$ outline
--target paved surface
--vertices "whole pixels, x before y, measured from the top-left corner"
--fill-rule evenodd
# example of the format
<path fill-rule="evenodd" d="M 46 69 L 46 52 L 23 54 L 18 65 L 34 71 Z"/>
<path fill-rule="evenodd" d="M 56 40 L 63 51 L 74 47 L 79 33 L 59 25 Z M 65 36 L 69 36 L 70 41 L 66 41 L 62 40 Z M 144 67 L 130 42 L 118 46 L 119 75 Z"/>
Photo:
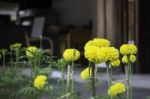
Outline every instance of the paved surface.
<path fill-rule="evenodd" d="M 150 97 L 150 75 L 134 74 L 133 75 L 132 79 L 133 93 L 133 99 L 146 99 L 149 95 Z M 74 73 L 75 87 L 77 92 L 79 92 L 82 98 L 80 99 L 90 99 L 91 91 L 86 90 L 85 86 L 89 82 L 81 80 L 80 75 L 80 73 L 82 69 L 78 68 L 80 69 L 76 69 L 76 71 Z M 102 95 L 106 94 L 108 86 L 107 85 L 107 77 L 106 73 L 103 73 L 99 72 L 98 74 L 98 78 L 100 82 L 98 86 L 96 88 L 97 95 Z M 53 71 L 53 72 L 50 76 L 50 78 L 55 78 L 53 79 L 61 77 L 61 73 L 58 71 Z M 123 74 L 114 74 L 113 77 L 114 80 L 117 80 L 122 79 L 126 76 Z M 27 74 L 29 74 L 30 70 L 26 69 L 25 69 L 24 73 Z M 50 99 L 45 95 L 43 99 Z M 127 99 L 125 98 L 120 98 L 123 99 Z"/>

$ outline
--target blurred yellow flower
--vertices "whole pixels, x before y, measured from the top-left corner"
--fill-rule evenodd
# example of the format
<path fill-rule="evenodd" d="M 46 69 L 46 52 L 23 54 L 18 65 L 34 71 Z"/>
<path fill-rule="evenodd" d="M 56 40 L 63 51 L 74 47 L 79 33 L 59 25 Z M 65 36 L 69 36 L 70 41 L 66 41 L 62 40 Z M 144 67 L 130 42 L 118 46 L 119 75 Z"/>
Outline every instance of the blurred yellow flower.
<path fill-rule="evenodd" d="M 35 88 L 40 89 L 38 90 L 42 90 L 44 87 L 46 83 L 47 79 L 48 78 L 44 75 L 39 75 L 35 78 L 34 83 Z"/>
<path fill-rule="evenodd" d="M 93 42 L 95 46 L 100 47 L 109 47 L 110 45 L 110 41 L 106 39 L 102 38 L 97 38 L 93 39 Z"/>
<path fill-rule="evenodd" d="M 105 53 L 101 52 L 104 51 L 100 48 L 95 46 L 87 46 L 84 53 L 85 54 L 85 58 L 87 58 L 90 62 L 99 63 L 106 61 L 105 60 Z"/>
<path fill-rule="evenodd" d="M 63 54 L 64 59 L 67 61 L 74 61 L 78 60 L 80 56 L 80 52 L 76 49 L 66 49 Z"/>
<path fill-rule="evenodd" d="M 26 51 L 26 55 L 29 57 L 33 57 L 34 56 L 37 51 L 38 53 L 38 48 L 34 46 L 29 46 Z"/>
<path fill-rule="evenodd" d="M 129 58 L 132 63 L 134 63 L 136 61 L 136 57 L 134 55 L 130 55 L 130 58 Z"/>
<path fill-rule="evenodd" d="M 23 45 L 20 43 L 16 43 L 9 46 L 11 47 L 9 48 L 14 49 L 19 48 Z"/>
<path fill-rule="evenodd" d="M 114 67 L 118 67 L 120 64 L 120 60 L 118 59 L 115 60 L 110 62 L 111 66 Z"/>
<path fill-rule="evenodd" d="M 126 91 L 126 87 L 125 84 L 124 84 L 120 82 L 116 83 L 113 85 L 109 87 L 108 91 L 108 95 L 113 96 L 113 97 L 123 93 Z"/>
<path fill-rule="evenodd" d="M 103 48 L 103 53 L 105 53 L 106 60 L 109 61 L 113 61 L 119 58 L 119 53 L 118 49 L 117 49 L 113 47 L 103 47 L 102 50 Z"/>
<path fill-rule="evenodd" d="M 82 71 L 80 75 L 81 79 L 84 80 L 88 80 L 92 74 L 91 68 L 88 67 Z"/>
<path fill-rule="evenodd" d="M 93 40 L 90 40 L 85 44 L 84 49 L 85 51 L 86 47 L 90 46 L 94 46 Z"/>
<path fill-rule="evenodd" d="M 120 48 L 120 52 L 122 55 L 126 55 L 131 54 L 133 55 L 137 53 L 137 47 L 133 44 L 123 44 Z"/>
<path fill-rule="evenodd" d="M 127 64 L 128 62 L 127 56 L 125 54 L 122 58 L 122 63 Z"/>
<path fill-rule="evenodd" d="M 88 41 L 85 45 L 84 49 L 86 49 L 87 46 L 91 46 L 102 47 L 106 47 L 110 46 L 110 41 L 106 39 L 102 38 L 95 38 L 92 40 Z"/>
<path fill-rule="evenodd" d="M 128 59 L 126 55 L 125 54 L 122 58 L 122 63 L 127 64 L 128 63 Z M 134 55 L 130 55 L 129 59 L 133 64 L 136 60 L 136 57 Z"/>

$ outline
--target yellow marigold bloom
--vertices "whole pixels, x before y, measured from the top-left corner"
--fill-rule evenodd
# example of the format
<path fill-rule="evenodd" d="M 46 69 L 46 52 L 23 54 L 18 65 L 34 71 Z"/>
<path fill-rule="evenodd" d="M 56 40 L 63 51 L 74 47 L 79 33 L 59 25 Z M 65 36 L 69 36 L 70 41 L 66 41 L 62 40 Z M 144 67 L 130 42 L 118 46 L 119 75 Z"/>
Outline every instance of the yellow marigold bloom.
<path fill-rule="evenodd" d="M 85 58 L 87 58 L 90 62 L 99 63 L 106 61 L 105 60 L 105 53 L 101 52 L 104 51 L 100 48 L 95 46 L 87 46 L 84 53 L 85 54 Z"/>
<path fill-rule="evenodd" d="M 91 40 L 87 42 L 84 47 L 84 50 L 86 50 L 86 47 L 91 46 L 95 46 L 93 40 Z"/>
<path fill-rule="evenodd" d="M 113 47 L 103 47 L 102 50 L 103 48 L 103 53 L 105 53 L 106 60 L 109 61 L 113 61 L 119 58 L 119 53 L 118 49 L 117 49 Z"/>
<path fill-rule="evenodd" d="M 133 55 L 137 53 L 137 47 L 133 44 L 123 44 L 120 48 L 120 53 L 123 55 L 132 54 Z"/>
<path fill-rule="evenodd" d="M 16 43 L 9 46 L 11 47 L 9 48 L 14 49 L 19 48 L 23 45 L 20 43 Z"/>
<path fill-rule="evenodd" d="M 34 81 L 34 84 L 35 88 L 40 89 L 38 90 L 42 90 L 44 87 L 46 83 L 47 79 L 48 78 L 44 75 L 40 75 L 36 77 Z"/>
<path fill-rule="evenodd" d="M 80 52 L 76 49 L 66 49 L 63 54 L 64 59 L 68 61 L 74 61 L 78 60 L 80 56 Z"/>
<path fill-rule="evenodd" d="M 80 75 L 81 79 L 84 80 L 88 80 L 92 74 L 91 68 L 88 67 L 82 71 Z"/>
<path fill-rule="evenodd" d="M 120 64 L 120 60 L 118 59 L 115 60 L 110 62 L 111 66 L 114 67 L 118 67 Z"/>
<path fill-rule="evenodd" d="M 38 52 L 38 48 L 34 46 L 29 46 L 26 51 L 26 55 L 29 57 L 33 57 L 36 52 Z"/>
<path fill-rule="evenodd" d="M 136 61 L 136 57 L 134 55 L 130 55 L 130 58 L 129 58 L 132 63 L 134 63 Z"/>
<path fill-rule="evenodd" d="M 133 64 L 136 60 L 136 57 L 134 55 L 130 55 L 129 59 Z M 123 55 L 122 62 L 126 64 L 128 63 L 128 59 L 126 55 L 124 57 Z"/>
<path fill-rule="evenodd" d="M 127 56 L 126 55 L 122 57 L 122 63 L 127 64 L 128 62 Z"/>
<path fill-rule="evenodd" d="M 114 85 L 110 86 L 110 88 L 108 90 L 108 95 L 113 96 L 113 97 L 123 93 L 126 91 L 126 87 L 125 84 L 124 84 L 120 82 L 116 83 Z"/>
<path fill-rule="evenodd" d="M 106 39 L 102 38 L 97 38 L 93 39 L 93 42 L 95 46 L 100 47 L 106 47 L 110 46 L 110 41 Z"/>

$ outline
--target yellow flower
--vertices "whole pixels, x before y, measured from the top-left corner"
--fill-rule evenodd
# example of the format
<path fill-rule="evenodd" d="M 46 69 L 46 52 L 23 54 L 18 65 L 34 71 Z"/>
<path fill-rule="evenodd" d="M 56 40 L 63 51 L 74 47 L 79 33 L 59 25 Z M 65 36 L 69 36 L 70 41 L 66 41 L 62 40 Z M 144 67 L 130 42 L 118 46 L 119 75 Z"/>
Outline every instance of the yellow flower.
<path fill-rule="evenodd" d="M 97 38 L 93 39 L 93 42 L 95 46 L 100 47 L 106 47 L 110 46 L 110 41 L 106 39 L 102 38 Z"/>
<path fill-rule="evenodd" d="M 88 80 L 92 74 L 92 72 L 90 68 L 88 67 L 82 71 L 80 75 L 82 80 Z"/>
<path fill-rule="evenodd" d="M 136 57 L 134 55 L 130 55 L 129 59 L 133 64 L 136 60 Z M 126 64 L 128 63 L 128 59 L 126 55 L 124 57 L 123 55 L 122 61 L 125 65 Z"/>
<path fill-rule="evenodd" d="M 118 67 L 120 64 L 120 60 L 118 59 L 115 60 L 110 62 L 111 66 L 114 67 Z"/>
<path fill-rule="evenodd" d="M 34 83 L 35 88 L 40 89 L 38 90 L 42 90 L 44 87 L 46 83 L 47 79 L 48 78 L 44 75 L 39 75 L 35 78 Z"/>
<path fill-rule="evenodd" d="M 85 54 L 85 58 L 87 58 L 90 62 L 99 63 L 106 61 L 105 60 L 105 53 L 101 52 L 104 51 L 100 48 L 95 46 L 87 46 L 84 53 Z"/>
<path fill-rule="evenodd" d="M 120 82 L 116 83 L 113 85 L 109 87 L 108 91 L 108 95 L 113 96 L 113 97 L 123 93 L 126 91 L 126 87 L 125 84 L 124 84 Z"/>
<path fill-rule="evenodd" d="M 63 54 L 64 59 L 68 61 L 74 61 L 78 60 L 80 56 L 80 52 L 78 50 L 74 49 L 66 49 Z"/>
<path fill-rule="evenodd" d="M 29 57 L 33 57 L 34 56 L 37 51 L 38 53 L 38 48 L 34 46 L 29 46 L 26 51 L 26 55 Z"/>
<path fill-rule="evenodd" d="M 20 43 L 17 43 L 10 45 L 10 48 L 13 49 L 17 49 L 21 47 L 23 45 Z"/>
<path fill-rule="evenodd" d="M 120 52 L 122 55 L 126 55 L 131 54 L 133 55 L 137 53 L 137 47 L 133 44 L 123 44 L 120 48 Z"/>
<path fill-rule="evenodd" d="M 84 50 L 86 50 L 86 47 L 90 46 L 94 46 L 93 40 L 91 40 L 87 42 L 84 47 Z"/>
<path fill-rule="evenodd" d="M 122 63 L 127 64 L 128 62 L 127 56 L 126 55 L 122 57 Z"/>
<path fill-rule="evenodd" d="M 130 55 L 130 58 L 129 58 L 132 63 L 134 63 L 136 61 L 136 57 L 134 55 Z"/>
<path fill-rule="evenodd" d="M 91 46 L 102 47 L 106 47 L 110 46 L 110 41 L 106 39 L 100 38 L 95 38 L 95 39 L 88 41 L 85 45 L 84 49 L 86 49 L 87 46 Z"/>
<path fill-rule="evenodd" d="M 119 58 L 119 53 L 118 49 L 117 49 L 113 47 L 103 47 L 102 50 L 103 48 L 103 53 L 105 53 L 106 60 L 109 61 L 113 61 Z"/>

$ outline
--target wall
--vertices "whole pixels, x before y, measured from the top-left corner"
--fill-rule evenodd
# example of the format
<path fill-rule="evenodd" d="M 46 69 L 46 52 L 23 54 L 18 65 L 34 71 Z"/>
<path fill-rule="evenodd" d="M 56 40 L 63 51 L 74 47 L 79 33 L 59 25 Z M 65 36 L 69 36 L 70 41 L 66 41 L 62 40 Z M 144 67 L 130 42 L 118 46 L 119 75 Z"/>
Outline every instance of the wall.
<path fill-rule="evenodd" d="M 53 0 L 53 7 L 57 9 L 60 16 L 60 23 L 64 25 L 72 24 L 75 25 L 85 25 L 89 24 L 89 19 L 90 21 L 92 16 L 91 13 L 91 9 L 92 11 L 91 4 L 91 0 Z"/>

